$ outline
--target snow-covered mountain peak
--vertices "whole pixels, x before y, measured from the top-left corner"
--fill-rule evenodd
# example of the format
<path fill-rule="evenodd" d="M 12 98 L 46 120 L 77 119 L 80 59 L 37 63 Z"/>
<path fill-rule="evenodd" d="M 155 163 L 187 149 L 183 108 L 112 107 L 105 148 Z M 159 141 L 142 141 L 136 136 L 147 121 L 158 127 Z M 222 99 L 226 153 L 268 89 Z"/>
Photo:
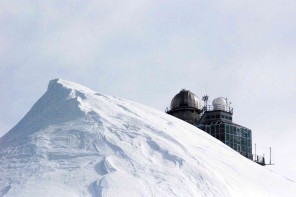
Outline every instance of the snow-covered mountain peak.
<path fill-rule="evenodd" d="M 82 85 L 76 83 L 61 79 L 57 78 L 50 81 L 48 86 L 48 90 L 59 91 L 59 89 L 68 89 L 78 91 L 85 94 L 92 94 L 96 93 L 92 90 Z"/>
<path fill-rule="evenodd" d="M 39 131 L 49 126 L 75 120 L 84 116 L 89 110 L 83 102 L 84 99 L 86 99 L 87 95 L 93 95 L 96 93 L 94 91 L 79 84 L 64 80 L 60 79 L 54 79 L 49 82 L 47 90 L 43 96 L 36 102 L 30 110 L 20 122 L 5 135 L 0 141 L 8 141 L 13 144 L 18 143 L 23 143 L 28 137 L 34 133 Z M 5 140 L 10 138 L 15 139 L 20 138 L 25 140 L 13 140 L 15 141 Z M 4 145 L 5 143 L 1 143 L 0 147 Z"/>
<path fill-rule="evenodd" d="M 0 140 L 0 197 L 23 196 L 21 197 L 48 196 L 62 197 L 73 196 L 87 197 L 102 196 L 205 196 L 211 197 L 246 196 L 273 196 L 294 197 L 296 192 L 296 184 L 270 172 L 264 168 L 245 158 L 230 148 L 206 133 L 189 124 L 157 110 L 130 101 L 101 94 L 75 83 L 59 79 L 55 79 L 50 82 L 47 90 L 21 121 Z"/>

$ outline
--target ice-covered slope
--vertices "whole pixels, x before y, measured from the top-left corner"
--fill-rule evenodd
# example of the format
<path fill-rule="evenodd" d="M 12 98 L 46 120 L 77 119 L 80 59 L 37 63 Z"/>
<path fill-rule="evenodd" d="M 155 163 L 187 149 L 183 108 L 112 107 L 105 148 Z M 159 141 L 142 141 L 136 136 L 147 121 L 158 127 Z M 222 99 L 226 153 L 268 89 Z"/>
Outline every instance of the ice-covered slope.
<path fill-rule="evenodd" d="M 60 197 L 105 196 L 213 196 L 217 197 L 232 196 L 264 197 L 281 196 L 296 197 L 296 184 L 268 171 L 264 168 L 245 158 L 199 129 L 164 113 L 130 101 L 100 94 L 80 85 L 59 79 L 50 81 L 47 91 L 17 125 L 0 139 L 0 196 L 10 197 L 21 196 L 29 197 L 50 196 Z"/>

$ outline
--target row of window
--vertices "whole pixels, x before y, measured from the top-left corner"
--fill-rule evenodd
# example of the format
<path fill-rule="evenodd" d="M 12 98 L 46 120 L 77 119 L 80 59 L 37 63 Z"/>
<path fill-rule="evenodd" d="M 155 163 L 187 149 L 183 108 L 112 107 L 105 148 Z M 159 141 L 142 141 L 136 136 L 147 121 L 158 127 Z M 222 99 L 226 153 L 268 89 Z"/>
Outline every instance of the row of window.
<path fill-rule="evenodd" d="M 225 144 L 237 151 L 241 153 L 246 153 L 251 154 L 252 152 L 252 147 L 247 146 L 243 146 L 238 144 L 227 142 Z"/>
<path fill-rule="evenodd" d="M 218 115 L 210 115 L 206 116 L 206 119 L 216 119 L 221 118 L 229 120 L 232 120 L 232 117 L 231 116 L 216 114 Z"/>
<path fill-rule="evenodd" d="M 233 135 L 225 134 L 221 133 L 217 133 L 209 132 L 209 134 L 218 139 L 222 141 L 223 142 L 228 141 L 234 143 L 239 143 L 239 144 L 251 146 L 251 139 L 249 138 L 244 138 Z"/>
<path fill-rule="evenodd" d="M 225 132 L 226 134 L 238 136 L 244 138 L 251 138 L 251 132 L 245 132 L 240 130 L 236 131 L 230 131 L 226 130 Z"/>
<path fill-rule="evenodd" d="M 237 136 L 227 135 L 226 133 L 225 140 L 227 142 L 229 142 L 239 144 L 246 146 L 251 146 L 251 141 L 250 139 L 235 137 Z"/>
<path fill-rule="evenodd" d="M 247 138 L 251 138 L 251 130 L 249 130 L 245 128 L 238 127 L 231 125 L 225 124 L 225 129 L 227 130 L 225 130 L 228 135 L 228 133 L 230 134 L 239 136 Z"/>
<path fill-rule="evenodd" d="M 238 126 L 225 123 L 221 122 L 223 123 L 218 124 L 204 125 L 200 125 L 199 128 L 205 131 L 214 137 L 218 139 L 241 154 L 247 157 L 248 158 L 252 158 L 252 147 L 251 134 L 251 130 L 247 129 L 248 128 L 238 127 Z"/>
<path fill-rule="evenodd" d="M 251 130 L 248 130 L 244 128 L 240 128 L 238 127 L 221 124 L 220 125 L 202 126 L 199 128 L 211 134 L 213 133 L 216 134 L 216 133 L 220 133 L 224 134 L 224 133 L 237 136 L 244 138 L 251 138 Z"/>

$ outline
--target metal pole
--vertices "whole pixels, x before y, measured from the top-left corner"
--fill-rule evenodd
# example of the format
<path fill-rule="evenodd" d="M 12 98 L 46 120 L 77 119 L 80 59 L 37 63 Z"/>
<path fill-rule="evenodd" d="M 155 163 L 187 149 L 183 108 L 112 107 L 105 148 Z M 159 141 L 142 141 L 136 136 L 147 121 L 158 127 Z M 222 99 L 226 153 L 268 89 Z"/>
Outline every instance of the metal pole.
<path fill-rule="evenodd" d="M 271 164 L 271 146 L 270 148 L 270 166 Z"/>
<path fill-rule="evenodd" d="M 255 162 L 256 160 L 256 142 L 255 144 Z"/>

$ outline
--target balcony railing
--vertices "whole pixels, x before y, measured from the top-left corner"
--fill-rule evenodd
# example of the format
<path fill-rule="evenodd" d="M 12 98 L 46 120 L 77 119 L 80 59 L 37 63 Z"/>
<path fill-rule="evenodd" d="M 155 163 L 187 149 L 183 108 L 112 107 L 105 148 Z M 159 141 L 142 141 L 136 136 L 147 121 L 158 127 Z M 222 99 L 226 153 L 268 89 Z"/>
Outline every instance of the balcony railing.
<path fill-rule="evenodd" d="M 253 161 L 263 166 L 267 165 L 266 164 L 265 161 L 265 157 L 264 156 L 260 156 L 256 155 L 257 156 L 253 155 Z"/>
<path fill-rule="evenodd" d="M 233 112 L 233 108 L 229 106 L 225 105 L 227 106 L 223 105 L 215 105 L 215 107 L 212 105 L 206 105 L 203 107 L 203 111 L 209 111 L 220 110 L 228 112 L 232 114 Z"/>

